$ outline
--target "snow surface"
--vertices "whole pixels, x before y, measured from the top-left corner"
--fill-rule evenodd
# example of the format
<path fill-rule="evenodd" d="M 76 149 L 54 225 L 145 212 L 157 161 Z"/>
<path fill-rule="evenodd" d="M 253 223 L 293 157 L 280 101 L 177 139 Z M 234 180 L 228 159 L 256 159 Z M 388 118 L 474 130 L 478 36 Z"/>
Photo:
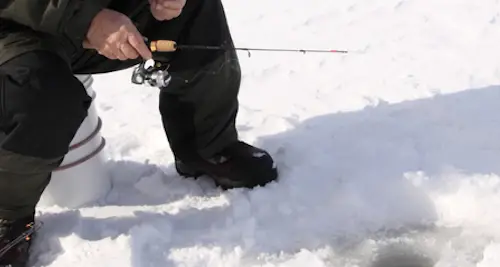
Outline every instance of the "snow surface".
<path fill-rule="evenodd" d="M 280 181 L 260 189 L 220 191 L 208 180 L 196 181 L 177 177 L 172 165 L 172 156 L 158 116 L 157 89 L 131 85 L 130 70 L 95 77 L 98 111 L 104 122 L 102 134 L 108 141 L 106 149 L 114 183 L 112 191 L 94 204 L 76 211 L 55 207 L 39 209 L 39 217 L 45 224 L 35 245 L 33 256 L 34 266 L 121 266 L 125 267 L 168 266 L 258 266 L 425 267 L 429 266 L 500 267 L 500 52 L 500 0 L 383 0 L 308 1 L 224 0 L 236 44 L 243 47 L 347 49 L 351 54 L 317 54 L 253 52 L 249 58 L 246 52 L 240 52 L 243 75 L 238 129 L 243 140 L 269 150 L 280 167 Z"/>

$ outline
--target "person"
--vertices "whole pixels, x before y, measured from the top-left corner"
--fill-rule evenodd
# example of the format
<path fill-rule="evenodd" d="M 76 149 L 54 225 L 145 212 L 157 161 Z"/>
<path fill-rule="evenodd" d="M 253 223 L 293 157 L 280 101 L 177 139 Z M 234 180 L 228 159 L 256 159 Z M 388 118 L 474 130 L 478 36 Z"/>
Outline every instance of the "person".
<path fill-rule="evenodd" d="M 145 40 L 173 40 L 180 44 L 219 45 L 234 48 L 224 8 L 220 0 L 129 0 L 47 1 L 7 0 L 0 7 L 0 249 L 22 233 L 35 219 L 35 207 L 50 180 L 51 172 L 60 165 L 76 132 L 85 118 L 92 99 L 88 96 L 84 87 L 74 75 L 105 73 L 125 69 L 149 59 L 167 61 L 172 79 L 170 84 L 159 91 L 159 110 L 168 142 L 175 157 L 175 166 L 180 175 L 188 177 L 209 176 L 222 188 L 253 188 L 277 180 L 278 172 L 272 157 L 267 151 L 239 140 L 235 122 L 238 110 L 238 94 L 241 81 L 241 70 L 235 50 L 180 50 L 170 53 L 160 53 L 149 50 Z M 32 239 L 25 239 L 0 259 L 0 266 L 26 267 Z"/>

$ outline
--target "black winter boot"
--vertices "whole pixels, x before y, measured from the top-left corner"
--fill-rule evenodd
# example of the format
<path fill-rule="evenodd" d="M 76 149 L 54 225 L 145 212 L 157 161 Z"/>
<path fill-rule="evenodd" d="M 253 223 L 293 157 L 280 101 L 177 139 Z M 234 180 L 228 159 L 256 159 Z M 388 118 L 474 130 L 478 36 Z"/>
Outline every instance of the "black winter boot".
<path fill-rule="evenodd" d="M 200 159 L 196 161 L 188 162 L 182 162 L 177 160 L 175 164 L 178 173 L 183 176 L 188 177 L 198 177 L 204 175 L 211 177 L 217 185 L 224 189 L 238 188 L 242 187 L 251 188 L 258 186 L 263 186 L 277 179 L 278 175 L 278 170 L 272 158 L 267 151 L 252 146 L 241 141 L 238 141 L 229 146 L 211 158 L 207 160 Z"/>
<path fill-rule="evenodd" d="M 29 260 L 29 252 L 32 240 L 32 235 L 22 236 L 30 227 L 34 227 L 34 217 L 28 217 L 12 221 L 0 219 L 0 255 L 2 250 L 11 244 L 11 242 L 18 238 L 22 238 L 22 240 L 12 247 L 4 254 L 0 256 L 0 267 L 26 267 Z"/>

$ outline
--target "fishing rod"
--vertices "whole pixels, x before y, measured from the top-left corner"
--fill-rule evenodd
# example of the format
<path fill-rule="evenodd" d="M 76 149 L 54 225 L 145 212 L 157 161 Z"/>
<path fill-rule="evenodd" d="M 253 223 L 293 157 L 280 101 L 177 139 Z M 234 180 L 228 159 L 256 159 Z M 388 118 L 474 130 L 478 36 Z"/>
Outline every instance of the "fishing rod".
<path fill-rule="evenodd" d="M 152 52 L 166 52 L 164 53 L 174 52 L 180 50 L 216 50 L 220 51 L 233 50 L 240 50 L 247 51 L 250 57 L 250 51 L 288 52 L 315 53 L 339 53 L 346 54 L 349 52 L 345 50 L 337 50 L 333 49 L 329 50 L 307 49 L 291 49 L 269 48 L 255 48 L 229 47 L 220 46 L 198 45 L 178 44 L 174 41 L 170 40 L 156 40 L 150 41 L 146 38 L 143 39 Z M 145 66 L 146 62 L 139 63 L 139 66 L 134 69 L 132 76 L 132 82 L 135 84 L 147 84 L 153 87 L 164 87 L 168 86 L 171 80 L 171 76 L 168 72 L 168 65 L 158 61 L 155 61 L 154 65 L 147 68 Z"/>
<path fill-rule="evenodd" d="M 173 52 L 179 50 L 233 50 L 256 51 L 260 51 L 283 52 L 299 52 L 306 53 L 310 52 L 315 53 L 349 53 L 345 50 L 329 50 L 307 49 L 291 49 L 269 48 L 243 48 L 239 47 L 233 48 L 227 48 L 223 46 L 192 45 L 186 45 L 178 44 L 174 41 L 168 40 L 158 40 L 149 42 L 149 46 L 152 52 Z"/>

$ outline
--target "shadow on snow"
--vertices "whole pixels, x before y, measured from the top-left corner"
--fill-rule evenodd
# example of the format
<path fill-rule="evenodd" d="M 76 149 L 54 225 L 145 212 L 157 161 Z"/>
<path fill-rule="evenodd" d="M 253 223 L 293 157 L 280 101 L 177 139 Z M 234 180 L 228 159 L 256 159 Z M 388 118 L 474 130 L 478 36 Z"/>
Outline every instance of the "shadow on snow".
<path fill-rule="evenodd" d="M 435 207 L 426 192 L 405 179 L 405 173 L 421 171 L 429 176 L 438 175 L 444 170 L 454 168 L 466 173 L 500 173 L 499 157 L 500 153 L 500 118 L 497 114 L 500 98 L 500 87 L 495 86 L 390 105 L 384 104 L 359 111 L 318 116 L 297 124 L 294 129 L 272 136 L 261 137 L 257 145 L 269 150 L 277 160 L 281 173 L 279 182 L 252 191 L 244 190 L 220 191 L 204 180 L 201 185 L 190 179 L 179 179 L 171 166 L 163 170 L 157 166 L 131 162 L 113 162 L 108 165 L 114 169 L 116 186 L 103 205 L 159 205 L 179 200 L 186 196 L 224 195 L 228 200 L 227 204 L 205 209 L 187 208 L 173 214 L 163 213 L 136 212 L 134 217 L 87 218 L 72 210 L 61 214 L 43 214 L 40 218 L 46 225 L 37 244 L 34 259 L 40 264 L 49 264 L 63 251 L 59 244 L 59 238 L 74 234 L 85 240 L 101 240 L 109 237 L 114 238 L 123 233 L 128 234 L 132 241 L 132 266 L 139 267 L 154 261 L 159 266 L 175 266 L 175 261 L 162 256 L 170 250 L 198 245 L 211 248 L 219 247 L 222 253 L 234 253 L 238 247 L 242 250 L 240 265 L 256 263 L 255 257 L 263 253 L 274 255 L 276 263 L 285 259 L 277 257 L 283 252 L 291 257 L 303 249 L 312 251 L 326 247 L 332 249 L 323 261 L 334 266 L 345 264 L 341 259 L 353 259 L 368 267 L 429 267 L 436 255 L 419 255 L 416 247 L 405 248 L 401 245 L 379 245 L 381 254 L 377 257 L 363 250 L 368 239 L 381 240 L 404 236 L 431 236 L 437 230 L 431 226 L 437 218 Z M 152 177 L 163 186 L 145 186 L 139 194 L 137 184 Z M 154 197 L 144 198 L 151 189 Z"/>

